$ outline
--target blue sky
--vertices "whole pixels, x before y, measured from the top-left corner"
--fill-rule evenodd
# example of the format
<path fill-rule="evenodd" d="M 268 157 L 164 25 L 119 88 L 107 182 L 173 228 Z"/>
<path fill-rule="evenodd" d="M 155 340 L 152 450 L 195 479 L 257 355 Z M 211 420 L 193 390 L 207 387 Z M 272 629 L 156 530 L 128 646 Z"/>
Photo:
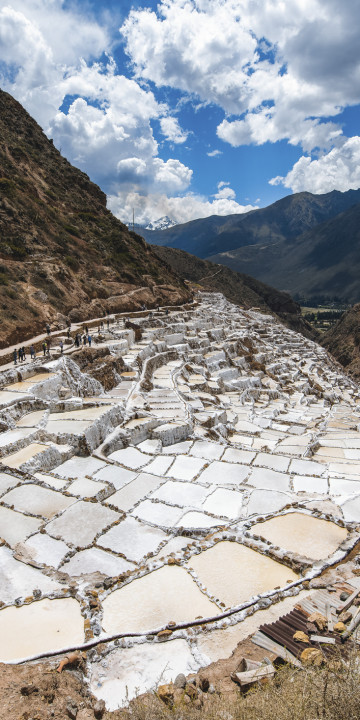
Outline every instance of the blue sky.
<path fill-rule="evenodd" d="M 215 0 L 86 0 L 0 0 L 0 65 L 1 87 L 17 97 L 71 162 L 88 173 L 107 192 L 109 208 L 124 222 L 130 222 L 134 207 L 136 221 L 145 225 L 166 214 L 178 223 L 213 214 L 229 214 L 264 206 L 290 193 L 305 190 L 317 193 L 360 187 L 359 105 L 360 101 L 360 55 L 357 31 L 360 19 L 360 4 L 355 0 L 340 4 L 337 0 Z"/>

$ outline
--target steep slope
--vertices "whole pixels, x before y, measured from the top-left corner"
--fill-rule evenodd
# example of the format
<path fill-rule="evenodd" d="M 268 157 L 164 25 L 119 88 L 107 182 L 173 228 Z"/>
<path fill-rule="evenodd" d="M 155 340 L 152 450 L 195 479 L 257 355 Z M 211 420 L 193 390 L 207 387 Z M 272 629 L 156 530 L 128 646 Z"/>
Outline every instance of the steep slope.
<path fill-rule="evenodd" d="M 280 289 L 308 299 L 312 298 L 331 299 L 338 298 L 342 301 L 354 303 L 360 300 L 360 202 L 352 207 L 291 241 L 287 240 L 242 248 L 212 257 L 212 261 L 223 263 L 235 270 L 248 273 Z"/>
<path fill-rule="evenodd" d="M 360 379 L 360 302 L 344 313 L 339 321 L 322 337 L 321 344 L 328 349 L 331 353 L 346 369 L 354 378 Z"/>
<path fill-rule="evenodd" d="M 176 273 L 186 280 L 199 284 L 204 289 L 223 293 L 228 300 L 247 308 L 256 307 L 276 315 L 291 328 L 313 339 L 317 339 L 317 333 L 301 316 L 300 306 L 286 293 L 280 292 L 269 286 L 264 284 L 253 278 L 233 271 L 224 266 L 219 265 L 200 259 L 181 250 L 170 248 L 153 246 L 156 254 L 170 265 Z"/>
<path fill-rule="evenodd" d="M 73 320 L 102 315 L 104 311 L 127 310 L 138 308 L 143 301 L 150 306 L 159 303 L 176 303 L 186 301 L 188 294 L 186 288 L 180 279 L 162 263 L 140 236 L 132 233 L 106 209 L 106 196 L 85 174 L 71 166 L 47 138 L 37 124 L 20 105 L 8 93 L 0 92 L 0 347 L 19 342 L 43 330 L 45 322 L 62 323 L 68 315 Z"/>
<path fill-rule="evenodd" d="M 202 258 L 213 259 L 211 256 L 230 250 L 253 245 L 268 245 L 291 239 L 314 228 L 316 225 L 334 217 L 360 201 L 360 190 L 351 190 L 344 193 L 336 191 L 321 195 L 316 195 L 306 192 L 290 195 L 264 208 L 240 215 L 232 215 L 224 217 L 216 216 L 196 220 L 161 231 L 142 230 L 141 233 L 150 244 L 173 247 L 185 250 Z"/>

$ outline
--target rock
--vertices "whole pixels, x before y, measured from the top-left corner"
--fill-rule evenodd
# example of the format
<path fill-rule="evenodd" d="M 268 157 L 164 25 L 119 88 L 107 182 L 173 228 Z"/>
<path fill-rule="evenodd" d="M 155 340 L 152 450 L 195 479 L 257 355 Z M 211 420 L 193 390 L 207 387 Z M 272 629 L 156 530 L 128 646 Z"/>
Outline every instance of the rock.
<path fill-rule="evenodd" d="M 207 692 L 209 693 L 207 694 L 213 694 L 215 693 L 215 689 L 214 685 L 210 683 L 209 687 Z"/>
<path fill-rule="evenodd" d="M 194 700 L 197 698 L 198 692 L 195 686 L 191 683 L 186 685 L 185 690 L 186 695 L 192 700 Z"/>
<path fill-rule="evenodd" d="M 350 596 L 350 593 L 343 591 L 340 595 L 340 600 L 341 602 L 345 602 Z"/>
<path fill-rule="evenodd" d="M 309 638 L 305 633 L 301 631 L 297 631 L 293 636 L 293 638 L 296 642 L 309 643 Z"/>
<path fill-rule="evenodd" d="M 346 627 L 344 623 L 340 621 L 334 625 L 334 631 L 338 633 L 341 633 L 345 631 L 346 629 Z"/>
<path fill-rule="evenodd" d="M 311 614 L 308 618 L 308 622 L 313 623 L 314 623 L 318 631 L 322 632 L 323 631 L 327 629 L 327 620 L 325 616 L 318 612 L 316 612 Z"/>
<path fill-rule="evenodd" d="M 112 577 L 106 577 L 103 583 L 105 589 L 109 589 L 114 583 L 116 579 Z"/>
<path fill-rule="evenodd" d="M 22 686 L 20 691 L 22 696 L 28 696 L 35 693 L 38 693 L 39 691 L 38 687 L 32 683 L 29 684 L 24 686 Z"/>
<path fill-rule="evenodd" d="M 171 707 L 173 705 L 174 701 L 174 688 L 172 684 L 163 684 L 165 685 L 160 685 L 157 690 L 157 694 L 160 700 L 161 700 L 167 705 Z"/>
<path fill-rule="evenodd" d="M 207 693 L 208 692 L 210 685 L 208 678 L 204 677 L 202 679 L 201 677 L 199 683 L 201 691 Z"/>
<path fill-rule="evenodd" d="M 186 678 L 184 674 L 181 673 L 177 675 L 175 679 L 174 684 L 175 687 L 180 689 L 184 689 L 186 685 Z"/>
<path fill-rule="evenodd" d="M 101 720 L 104 714 L 105 710 L 105 704 L 104 700 L 99 700 L 94 704 L 93 709 L 96 720 Z"/>
<path fill-rule="evenodd" d="M 305 665 L 309 665 L 319 667 L 326 661 L 320 650 L 312 647 L 310 647 L 303 650 L 300 657 L 301 662 Z"/>
<path fill-rule="evenodd" d="M 169 629 L 164 629 L 166 630 L 163 630 L 156 634 L 159 639 L 164 639 L 170 636 L 170 634 L 171 636 L 173 631 Z"/>
<path fill-rule="evenodd" d="M 69 698 L 66 705 L 66 712 L 68 716 L 71 720 L 76 720 L 76 719 L 78 712 L 78 708 L 76 704 Z"/>
<path fill-rule="evenodd" d="M 338 620 L 341 622 L 346 624 L 352 620 L 352 613 L 349 611 L 343 611 L 339 616 Z"/>

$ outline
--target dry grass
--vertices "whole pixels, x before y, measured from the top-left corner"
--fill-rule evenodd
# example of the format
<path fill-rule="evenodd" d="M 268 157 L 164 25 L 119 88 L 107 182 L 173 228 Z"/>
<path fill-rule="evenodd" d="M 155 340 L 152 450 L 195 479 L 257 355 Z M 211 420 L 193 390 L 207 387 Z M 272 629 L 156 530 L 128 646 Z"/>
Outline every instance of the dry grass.
<path fill-rule="evenodd" d="M 154 694 L 133 701 L 128 709 L 105 715 L 108 719 L 135 720 L 291 720 L 358 720 L 360 716 L 360 656 L 355 652 L 346 664 L 338 660 L 321 669 L 311 668 L 301 671 L 286 667 L 279 671 L 274 680 L 249 692 L 245 697 L 238 694 L 222 697 L 216 694 L 212 695 L 204 694 L 202 707 L 197 707 L 193 702 L 168 707 Z"/>

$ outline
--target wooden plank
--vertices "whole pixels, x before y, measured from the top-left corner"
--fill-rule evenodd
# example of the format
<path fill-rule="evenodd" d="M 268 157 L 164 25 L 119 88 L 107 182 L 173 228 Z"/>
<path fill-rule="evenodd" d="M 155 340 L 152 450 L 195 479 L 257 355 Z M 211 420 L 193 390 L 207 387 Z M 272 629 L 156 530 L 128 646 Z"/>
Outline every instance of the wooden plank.
<path fill-rule="evenodd" d="M 236 672 L 232 674 L 232 678 L 242 686 L 250 685 L 266 678 L 272 677 L 275 673 L 275 668 L 271 665 L 265 665 L 255 669 L 243 672 Z"/>
<path fill-rule="evenodd" d="M 360 593 L 360 588 L 358 588 L 352 593 L 348 599 L 339 605 L 336 611 L 338 615 L 339 614 L 343 611 L 348 609 L 356 598 L 357 598 Z"/>
<path fill-rule="evenodd" d="M 335 645 L 336 643 L 335 639 L 330 637 L 325 636 L 311 635 L 310 638 L 311 642 L 315 642 L 319 643 L 330 644 Z"/>
<path fill-rule="evenodd" d="M 326 602 L 325 607 L 325 613 L 328 623 L 328 630 L 331 632 L 333 632 L 334 626 L 331 609 L 330 604 L 329 602 Z"/>

